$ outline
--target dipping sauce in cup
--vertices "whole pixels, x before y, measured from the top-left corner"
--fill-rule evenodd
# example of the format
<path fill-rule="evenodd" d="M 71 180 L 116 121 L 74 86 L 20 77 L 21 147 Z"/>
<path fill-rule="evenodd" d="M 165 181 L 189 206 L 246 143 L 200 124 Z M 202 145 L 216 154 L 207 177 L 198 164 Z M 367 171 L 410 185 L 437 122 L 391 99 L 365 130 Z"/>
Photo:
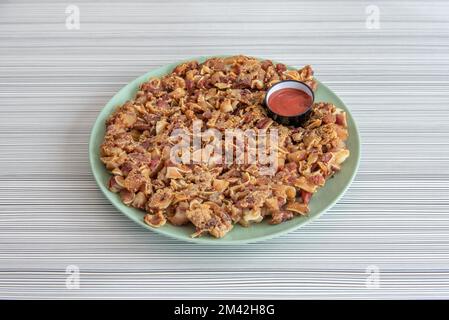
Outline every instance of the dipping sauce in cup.
<path fill-rule="evenodd" d="M 314 95 L 313 91 L 309 86 L 302 82 L 294 80 L 284 80 L 286 81 L 281 81 L 275 84 L 267 91 L 264 102 L 270 117 L 281 124 L 288 125 L 299 126 L 305 121 L 306 121 L 310 113 L 314 100 Z"/>

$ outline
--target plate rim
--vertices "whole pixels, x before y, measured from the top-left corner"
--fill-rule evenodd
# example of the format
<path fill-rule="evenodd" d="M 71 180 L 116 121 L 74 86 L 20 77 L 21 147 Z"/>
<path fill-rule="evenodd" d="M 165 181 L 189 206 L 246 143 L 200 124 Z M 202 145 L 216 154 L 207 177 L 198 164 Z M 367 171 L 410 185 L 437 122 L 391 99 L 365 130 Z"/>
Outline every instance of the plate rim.
<path fill-rule="evenodd" d="M 96 183 L 106 198 L 113 206 L 117 210 L 129 219 L 145 229 L 161 234 L 170 238 L 186 242 L 207 245 L 235 245 L 259 242 L 281 236 L 303 227 L 319 218 L 332 207 L 341 199 L 352 184 L 360 166 L 361 152 L 361 145 L 360 133 L 356 122 L 351 112 L 346 104 L 331 90 L 325 85 L 317 79 L 313 79 L 319 84 L 332 93 L 344 106 L 354 128 L 356 134 L 355 139 L 357 143 L 356 150 L 356 155 L 351 149 L 351 156 L 356 156 L 354 170 L 351 172 L 350 177 L 344 187 L 321 211 L 297 224 L 288 226 L 281 230 L 273 232 L 268 234 L 247 239 L 238 239 L 230 240 L 225 237 L 221 238 L 203 237 L 194 238 L 175 233 L 165 231 L 164 227 L 158 228 L 154 228 L 145 224 L 143 218 L 138 220 L 120 208 L 113 197 L 114 194 L 102 183 L 100 175 L 95 168 L 94 149 L 95 141 L 95 133 L 100 125 L 104 125 L 103 117 L 111 115 L 119 105 L 108 108 L 112 100 L 122 92 L 127 90 L 148 80 L 150 73 L 156 73 L 164 69 L 171 68 L 181 63 L 194 60 L 202 62 L 207 59 L 229 57 L 234 55 L 213 55 L 209 56 L 204 56 L 194 57 L 166 64 L 151 70 L 134 79 L 121 88 L 110 97 L 107 103 L 102 107 L 93 124 L 90 131 L 88 147 L 88 152 L 90 169 Z M 287 69 L 298 69 L 288 65 L 286 65 Z M 258 57 L 249 56 L 259 60 L 265 60 Z M 257 227 L 257 224 L 249 227 L 252 228 Z M 279 62 L 269 59 L 275 63 Z"/>

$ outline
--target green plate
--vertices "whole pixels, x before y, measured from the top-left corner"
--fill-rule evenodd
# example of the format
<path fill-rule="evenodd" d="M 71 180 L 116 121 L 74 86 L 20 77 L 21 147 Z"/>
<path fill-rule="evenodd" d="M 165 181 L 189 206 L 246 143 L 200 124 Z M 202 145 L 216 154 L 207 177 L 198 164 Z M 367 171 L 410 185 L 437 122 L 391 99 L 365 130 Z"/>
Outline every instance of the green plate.
<path fill-rule="evenodd" d="M 107 104 L 102 110 L 96 120 L 91 133 L 89 144 L 89 158 L 92 171 L 98 185 L 109 201 L 120 211 L 135 222 L 145 228 L 177 239 L 204 244 L 239 244 L 269 239 L 294 230 L 316 219 L 339 200 L 352 182 L 358 168 L 360 156 L 360 147 L 359 134 L 355 122 L 348 109 L 344 104 L 331 90 L 321 83 L 318 83 L 318 89 L 315 94 L 315 101 L 325 101 L 333 103 L 347 112 L 347 118 L 349 133 L 347 144 L 350 151 L 350 156 L 343 164 L 340 172 L 326 182 L 325 186 L 315 193 L 309 205 L 310 213 L 308 217 L 296 217 L 289 221 L 276 225 L 270 225 L 264 222 L 246 228 L 236 225 L 224 238 L 218 239 L 208 236 L 203 236 L 199 238 L 190 238 L 195 228 L 191 226 L 174 227 L 168 223 L 160 228 L 152 228 L 143 222 L 144 212 L 124 205 L 117 194 L 110 192 L 107 188 L 107 184 L 110 174 L 100 160 L 99 149 L 105 134 L 105 122 L 107 118 L 116 108 L 134 97 L 139 85 L 152 77 L 159 77 L 171 72 L 174 67 L 181 62 L 177 62 L 159 68 L 149 72 L 131 82 L 119 91 Z M 203 62 L 209 57 L 187 59 Z"/>

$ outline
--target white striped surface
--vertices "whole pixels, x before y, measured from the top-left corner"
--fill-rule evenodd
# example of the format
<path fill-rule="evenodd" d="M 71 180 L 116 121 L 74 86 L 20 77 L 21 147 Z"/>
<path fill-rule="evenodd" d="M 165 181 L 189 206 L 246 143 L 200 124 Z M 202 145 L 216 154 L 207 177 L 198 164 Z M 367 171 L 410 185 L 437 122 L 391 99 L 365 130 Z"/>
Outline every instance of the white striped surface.
<path fill-rule="evenodd" d="M 449 2 L 445 1 L 343 1 L 190 1 L 117 1 L 93 3 L 78 0 L 70 2 L 1 1 L 0 10 L 0 298 L 385 298 L 449 298 Z M 213 247 L 182 243 L 142 229 L 117 212 L 100 193 L 90 173 L 87 156 L 87 143 L 91 126 L 102 107 L 120 87 L 153 68 L 188 56 L 240 53 L 275 59 L 293 65 L 313 64 L 317 77 L 337 93 L 351 109 L 360 129 L 363 144 L 361 167 L 355 181 L 343 199 L 320 219 L 291 234 L 265 242 L 236 247 Z M 77 4 L 81 11 L 81 30 L 65 29 L 65 9 L 68 4 Z M 380 7 L 380 30 L 365 29 L 365 7 L 371 3 Z M 65 268 L 76 264 L 81 270 L 80 289 L 67 290 Z M 380 288 L 367 288 L 365 270 L 370 264 L 380 268 Z"/>

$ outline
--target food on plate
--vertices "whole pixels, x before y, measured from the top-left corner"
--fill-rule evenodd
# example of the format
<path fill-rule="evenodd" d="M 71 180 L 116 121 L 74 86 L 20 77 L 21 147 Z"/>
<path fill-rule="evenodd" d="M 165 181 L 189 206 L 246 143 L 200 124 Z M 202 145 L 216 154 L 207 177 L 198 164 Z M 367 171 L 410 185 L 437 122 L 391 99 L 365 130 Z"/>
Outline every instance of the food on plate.
<path fill-rule="evenodd" d="M 289 70 L 282 64 L 240 55 L 224 58 L 211 58 L 202 63 L 192 61 L 179 64 L 171 73 L 160 78 L 153 78 L 141 84 L 134 99 L 120 106 L 106 121 L 106 133 L 100 151 L 102 161 L 112 174 L 108 184 L 109 190 L 119 194 L 123 204 L 146 211 L 143 220 L 152 227 L 160 227 L 167 223 L 179 226 L 193 223 L 196 229 L 194 237 L 209 234 L 218 238 L 225 236 L 236 223 L 246 227 L 266 220 L 271 224 L 278 224 L 298 216 L 307 215 L 311 198 L 341 166 L 350 154 L 345 143 L 348 137 L 346 113 L 327 101 L 314 104 L 308 120 L 300 127 L 286 127 L 268 117 L 263 102 L 267 89 L 277 82 L 290 79 L 304 82 L 314 90 L 317 86 L 311 66 L 306 66 L 298 70 Z M 223 140 L 227 129 L 257 129 L 267 133 L 276 131 L 278 135 L 276 150 L 276 171 L 270 175 L 262 174 L 256 163 L 198 162 L 180 163 L 173 161 L 171 151 L 177 142 L 172 133 L 179 129 L 192 133 L 195 120 L 203 122 L 202 133 L 211 128 L 223 133 Z"/>

